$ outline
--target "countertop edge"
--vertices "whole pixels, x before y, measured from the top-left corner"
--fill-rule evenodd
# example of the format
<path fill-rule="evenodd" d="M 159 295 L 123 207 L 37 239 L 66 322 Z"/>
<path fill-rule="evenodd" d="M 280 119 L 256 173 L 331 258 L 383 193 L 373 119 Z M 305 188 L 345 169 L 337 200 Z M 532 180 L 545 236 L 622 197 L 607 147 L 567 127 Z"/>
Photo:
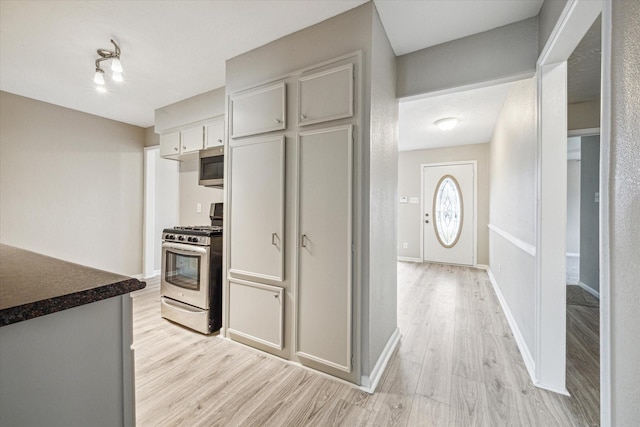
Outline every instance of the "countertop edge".
<path fill-rule="evenodd" d="M 46 315 L 121 295 L 145 288 L 147 283 L 134 278 L 124 280 L 94 288 L 21 305 L 0 310 L 0 327 Z"/>

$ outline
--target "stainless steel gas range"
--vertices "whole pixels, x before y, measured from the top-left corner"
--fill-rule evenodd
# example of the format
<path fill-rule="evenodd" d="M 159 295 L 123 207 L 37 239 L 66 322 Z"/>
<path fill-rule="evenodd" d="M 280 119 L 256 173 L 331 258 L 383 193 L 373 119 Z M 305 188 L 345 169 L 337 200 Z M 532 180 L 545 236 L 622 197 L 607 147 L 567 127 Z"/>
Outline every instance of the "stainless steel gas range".
<path fill-rule="evenodd" d="M 167 319 L 205 334 L 213 333 L 221 329 L 222 317 L 222 225 L 210 226 L 181 226 L 163 230 L 161 286 L 161 316 Z"/>

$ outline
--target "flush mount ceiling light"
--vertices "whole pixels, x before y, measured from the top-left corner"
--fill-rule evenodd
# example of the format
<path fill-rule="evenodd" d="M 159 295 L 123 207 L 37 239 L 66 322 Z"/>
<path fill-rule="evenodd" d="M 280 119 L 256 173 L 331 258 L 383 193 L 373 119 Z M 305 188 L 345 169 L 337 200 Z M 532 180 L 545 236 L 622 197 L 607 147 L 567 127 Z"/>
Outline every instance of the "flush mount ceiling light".
<path fill-rule="evenodd" d="M 110 42 L 114 45 L 115 49 L 114 51 L 103 49 L 97 49 L 97 53 L 101 57 L 95 60 L 95 72 L 93 81 L 96 85 L 96 89 L 100 92 L 106 92 L 104 75 L 105 73 L 101 66 L 101 62 L 108 60 L 111 60 L 112 80 L 119 82 L 123 81 L 122 73 L 123 69 L 120 59 L 121 49 L 112 38 Z"/>
<path fill-rule="evenodd" d="M 437 127 L 444 131 L 447 131 L 452 129 L 456 127 L 460 119 L 459 119 L 455 117 L 450 117 L 446 118 L 443 118 L 436 121 L 434 123 Z"/>

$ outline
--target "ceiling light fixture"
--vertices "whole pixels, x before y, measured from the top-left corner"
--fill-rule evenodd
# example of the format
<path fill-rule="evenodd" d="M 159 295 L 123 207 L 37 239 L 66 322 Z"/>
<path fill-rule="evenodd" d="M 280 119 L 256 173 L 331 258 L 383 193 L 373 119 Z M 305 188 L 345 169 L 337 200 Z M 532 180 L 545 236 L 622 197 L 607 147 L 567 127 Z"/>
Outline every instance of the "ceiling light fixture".
<path fill-rule="evenodd" d="M 95 72 L 93 81 L 97 86 L 96 88 L 101 92 L 106 92 L 104 76 L 104 71 L 101 67 L 101 62 L 107 60 L 111 60 L 112 79 L 117 82 L 122 82 L 123 80 L 122 74 L 123 68 L 120 59 L 121 50 L 117 43 L 112 38 L 110 42 L 114 45 L 115 49 L 114 51 L 103 49 L 97 49 L 97 53 L 101 57 L 95 60 Z"/>
<path fill-rule="evenodd" d="M 455 117 L 450 117 L 446 118 L 443 118 L 436 121 L 434 123 L 437 127 L 444 131 L 447 131 L 452 129 L 456 127 L 460 119 L 459 119 Z"/>

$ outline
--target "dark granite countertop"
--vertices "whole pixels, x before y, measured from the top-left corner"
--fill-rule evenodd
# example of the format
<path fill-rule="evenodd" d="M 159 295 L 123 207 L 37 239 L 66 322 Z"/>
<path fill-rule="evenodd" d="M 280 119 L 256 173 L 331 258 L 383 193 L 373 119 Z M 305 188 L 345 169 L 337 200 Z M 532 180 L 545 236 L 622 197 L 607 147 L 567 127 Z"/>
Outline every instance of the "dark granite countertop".
<path fill-rule="evenodd" d="M 14 247 L 0 244 L 0 327 L 37 317 L 120 295 L 144 288 L 146 283 L 133 278 L 112 273 L 64 261 Z"/>

